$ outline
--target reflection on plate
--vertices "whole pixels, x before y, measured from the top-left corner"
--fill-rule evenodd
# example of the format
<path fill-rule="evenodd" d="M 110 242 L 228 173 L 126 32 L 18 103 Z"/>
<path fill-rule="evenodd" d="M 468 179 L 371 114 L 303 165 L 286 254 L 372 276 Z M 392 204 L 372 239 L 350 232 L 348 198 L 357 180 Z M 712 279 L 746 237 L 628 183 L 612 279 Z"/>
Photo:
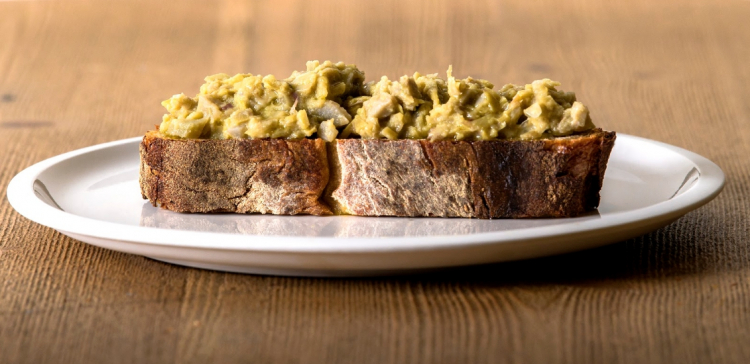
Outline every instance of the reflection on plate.
<path fill-rule="evenodd" d="M 337 216 L 332 217 L 306 216 L 249 215 L 227 214 L 214 214 L 202 215 L 177 213 L 152 207 L 149 203 L 145 203 L 142 209 L 140 226 L 187 231 L 198 231 L 219 233 L 270 236 L 352 238 L 415 237 L 465 235 L 503 231 L 536 227 L 542 222 L 546 226 L 600 218 L 596 211 L 575 219 L 528 219 L 508 220 L 501 224 L 494 220 L 467 219 L 461 218 L 412 218 Z"/>
<path fill-rule="evenodd" d="M 142 200 L 138 188 L 138 138 L 94 146 L 55 157 L 32 166 L 17 175 L 8 187 L 9 202 L 24 216 L 82 241 L 107 248 L 189 266 L 250 273 L 308 275 L 370 275 L 529 258 L 580 250 L 634 237 L 665 225 L 716 197 L 723 186 L 725 176 L 717 166 L 701 156 L 669 145 L 626 135 L 619 135 L 606 172 L 599 211 L 575 218 L 557 219 L 487 220 L 450 218 L 385 218 L 342 216 L 327 217 L 218 214 L 181 214 L 159 209 Z"/>

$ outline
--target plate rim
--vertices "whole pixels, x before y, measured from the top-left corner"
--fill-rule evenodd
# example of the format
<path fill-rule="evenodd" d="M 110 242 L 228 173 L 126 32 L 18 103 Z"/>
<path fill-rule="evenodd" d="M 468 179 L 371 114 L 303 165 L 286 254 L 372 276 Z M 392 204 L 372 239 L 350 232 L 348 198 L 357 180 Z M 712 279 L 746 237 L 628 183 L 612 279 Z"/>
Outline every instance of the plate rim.
<path fill-rule="evenodd" d="M 143 137 L 134 137 L 95 145 L 68 152 L 46 159 L 26 168 L 14 176 L 8 185 L 6 194 L 10 204 L 18 213 L 32 221 L 56 230 L 108 240 L 167 247 L 235 251 L 314 253 L 340 253 L 391 252 L 444 249 L 459 247 L 479 246 L 487 244 L 512 243 L 555 237 L 568 237 L 616 228 L 624 228 L 650 221 L 668 221 L 673 220 L 709 202 L 719 194 L 725 185 L 725 174 L 718 165 L 706 158 L 691 151 L 662 142 L 618 132 L 617 136 L 619 143 L 624 140 L 652 144 L 676 153 L 689 160 L 700 173 L 698 180 L 687 190 L 671 199 L 641 208 L 607 214 L 606 218 L 580 221 L 574 224 L 561 224 L 501 231 L 459 235 L 392 237 L 298 237 L 263 235 L 250 235 L 165 229 L 160 228 L 128 225 L 85 217 L 54 208 L 37 197 L 33 190 L 33 185 L 39 175 L 56 164 L 81 155 L 132 143 L 137 145 Z M 211 242 L 220 236 L 221 242 Z"/>

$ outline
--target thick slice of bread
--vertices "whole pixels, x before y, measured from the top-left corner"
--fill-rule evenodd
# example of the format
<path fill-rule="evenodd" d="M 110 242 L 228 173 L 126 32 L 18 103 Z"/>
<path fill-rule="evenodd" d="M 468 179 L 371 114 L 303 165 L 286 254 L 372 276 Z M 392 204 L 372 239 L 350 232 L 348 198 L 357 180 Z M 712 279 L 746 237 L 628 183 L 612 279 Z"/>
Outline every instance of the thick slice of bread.
<path fill-rule="evenodd" d="M 285 140 L 182 140 L 165 138 L 157 132 L 148 132 L 141 145 L 141 192 L 153 205 L 180 212 L 222 212 L 325 215 L 333 213 L 367 216 L 424 216 L 502 218 L 575 216 L 596 208 L 607 162 L 616 134 L 597 129 L 582 135 L 530 141 L 495 140 L 491 141 L 456 141 L 340 139 L 327 144 L 319 139 Z"/>
<path fill-rule="evenodd" d="M 179 212 L 221 212 L 330 215 L 332 210 L 321 199 L 329 178 L 325 142 L 320 139 L 307 139 L 292 141 L 282 139 L 260 140 L 173 139 L 164 137 L 157 130 L 146 134 L 140 146 L 140 183 L 142 196 L 148 199 L 156 206 Z"/>

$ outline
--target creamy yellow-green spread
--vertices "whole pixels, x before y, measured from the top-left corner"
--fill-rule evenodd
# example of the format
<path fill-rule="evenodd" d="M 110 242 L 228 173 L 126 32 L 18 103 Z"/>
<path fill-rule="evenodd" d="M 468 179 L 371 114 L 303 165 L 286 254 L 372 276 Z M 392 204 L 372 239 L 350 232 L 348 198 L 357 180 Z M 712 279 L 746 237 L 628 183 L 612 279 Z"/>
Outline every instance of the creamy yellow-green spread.
<path fill-rule="evenodd" d="M 195 99 L 179 94 L 161 103 L 167 110 L 159 129 L 162 134 L 177 138 L 249 139 L 268 138 L 302 139 L 318 137 L 328 141 L 338 138 L 458 140 L 482 140 L 505 139 L 528 140 L 570 135 L 593 129 L 588 109 L 576 99 L 574 93 L 557 90 L 559 83 L 548 79 L 538 80 L 524 86 L 508 84 L 496 90 L 488 81 L 470 78 L 456 79 L 449 68 L 446 79 L 439 78 L 437 74 L 405 76 L 394 82 L 384 76 L 377 82 L 365 82 L 365 74 L 354 65 L 340 63 L 309 61 L 305 72 L 294 72 L 288 79 L 280 80 L 271 75 L 238 74 L 234 76 L 219 74 L 206 77 Z"/>

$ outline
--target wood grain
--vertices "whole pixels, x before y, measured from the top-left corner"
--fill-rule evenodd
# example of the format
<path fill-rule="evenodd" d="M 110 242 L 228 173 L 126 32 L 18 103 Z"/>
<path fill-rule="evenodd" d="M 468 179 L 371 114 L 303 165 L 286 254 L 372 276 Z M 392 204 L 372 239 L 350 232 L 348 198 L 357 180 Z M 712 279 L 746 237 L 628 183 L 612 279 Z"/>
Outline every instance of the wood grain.
<path fill-rule="evenodd" d="M 383 73 L 394 77 L 409 72 L 444 72 L 451 63 L 457 75 L 520 83 L 544 76 L 558 80 L 588 105 L 598 126 L 682 146 L 716 161 L 726 172 L 728 184 L 718 199 L 654 233 L 603 248 L 544 259 L 450 270 L 427 275 L 373 279 L 299 279 L 229 274 L 184 268 L 89 246 L 22 218 L 11 209 L 3 192 L 0 202 L 0 363 L 165 363 L 245 362 L 262 363 L 523 363 L 750 363 L 750 102 L 750 25 L 750 2 L 741 0 L 531 1 L 424 2 L 382 1 L 165 2 L 84 0 L 0 2 L 0 186 L 3 191 L 14 174 L 44 158 L 85 146 L 140 135 L 160 121 L 160 101 L 178 92 L 195 93 L 204 76 L 216 72 L 288 73 L 310 59 L 331 59 L 357 63 L 372 78 Z"/>

